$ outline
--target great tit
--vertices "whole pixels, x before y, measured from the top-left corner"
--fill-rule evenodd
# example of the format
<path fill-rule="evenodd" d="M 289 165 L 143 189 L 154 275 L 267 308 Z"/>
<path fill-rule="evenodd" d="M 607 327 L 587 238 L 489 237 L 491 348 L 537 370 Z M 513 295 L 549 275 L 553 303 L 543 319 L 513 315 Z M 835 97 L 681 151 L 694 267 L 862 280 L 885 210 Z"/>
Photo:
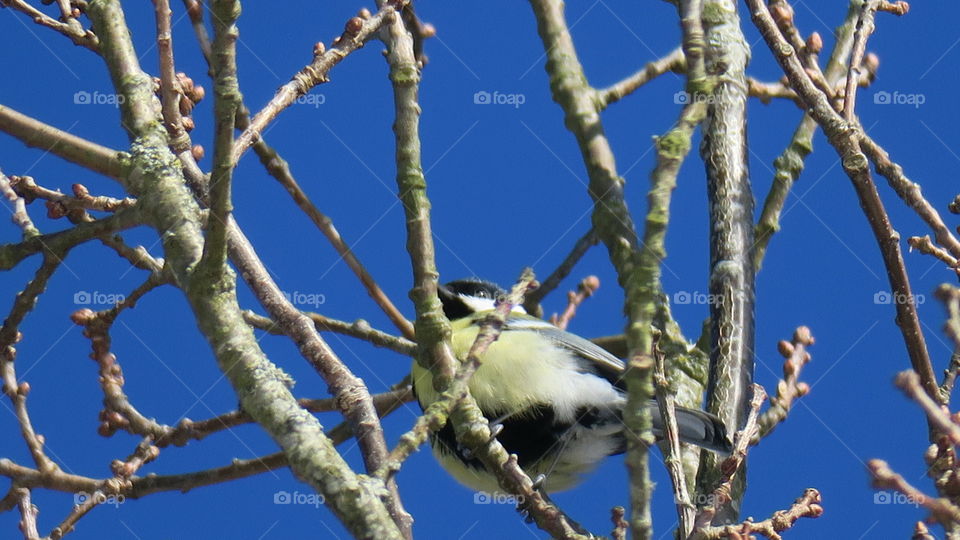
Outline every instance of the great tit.
<path fill-rule="evenodd" d="M 607 456 L 623 453 L 626 447 L 622 414 L 626 399 L 623 362 L 600 347 L 587 340 L 527 314 L 518 305 L 510 314 L 499 337 L 481 357 L 482 363 L 469 381 L 469 390 L 483 413 L 494 425 L 497 439 L 509 453 L 517 455 L 519 465 L 548 493 L 570 489 Z M 465 278 L 438 287 L 446 316 L 452 321 L 452 348 L 458 358 L 464 359 L 478 334 L 481 322 L 494 307 L 497 299 L 505 297 L 505 291 L 493 283 Z M 431 436 L 431 444 L 438 461 L 459 482 L 477 491 L 495 492 L 498 488 L 497 481 L 471 453 L 457 444 L 452 424 L 448 424 Z M 730 453 L 731 447 L 724 426 L 717 417 L 703 411 L 677 407 L 680 440 L 720 453 Z M 420 405 L 424 410 L 438 398 L 430 372 L 414 361 L 412 370 L 413 388 Z M 653 419 L 653 434 L 659 438 L 663 436 L 664 426 L 656 401 L 648 403 Z"/>

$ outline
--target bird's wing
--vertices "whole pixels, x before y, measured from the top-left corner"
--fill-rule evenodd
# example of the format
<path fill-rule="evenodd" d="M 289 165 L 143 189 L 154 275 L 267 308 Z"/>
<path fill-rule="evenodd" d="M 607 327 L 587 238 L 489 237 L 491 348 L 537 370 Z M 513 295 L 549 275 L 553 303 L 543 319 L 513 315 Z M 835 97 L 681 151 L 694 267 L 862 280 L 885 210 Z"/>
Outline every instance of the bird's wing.
<path fill-rule="evenodd" d="M 533 331 L 550 340 L 558 346 L 568 350 L 587 362 L 590 370 L 617 386 L 623 387 L 622 379 L 625 367 L 622 361 L 597 345 L 588 340 L 559 328 L 547 322 L 537 318 L 512 315 L 507 319 L 505 331 L 518 330 Z"/>

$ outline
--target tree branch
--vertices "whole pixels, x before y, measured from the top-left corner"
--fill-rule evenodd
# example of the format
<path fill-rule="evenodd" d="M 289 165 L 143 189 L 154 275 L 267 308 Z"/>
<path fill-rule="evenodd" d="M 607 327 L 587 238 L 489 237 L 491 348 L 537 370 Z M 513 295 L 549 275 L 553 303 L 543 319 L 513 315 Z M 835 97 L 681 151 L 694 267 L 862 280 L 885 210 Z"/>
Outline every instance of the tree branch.
<path fill-rule="evenodd" d="M 939 391 L 919 321 L 915 303 L 899 245 L 899 234 L 894 230 L 871 177 L 867 158 L 861 150 L 862 130 L 858 125 L 850 125 L 831 106 L 828 96 L 818 89 L 797 58 L 796 51 L 782 36 L 769 12 L 760 0 L 747 0 L 754 22 L 790 81 L 791 85 L 806 103 L 811 115 L 820 126 L 840 157 L 844 170 L 850 178 L 878 244 L 885 265 L 893 296 L 901 300 L 896 302 L 897 322 L 902 334 L 913 368 L 921 378 L 925 391 L 934 399 L 940 399 Z"/>

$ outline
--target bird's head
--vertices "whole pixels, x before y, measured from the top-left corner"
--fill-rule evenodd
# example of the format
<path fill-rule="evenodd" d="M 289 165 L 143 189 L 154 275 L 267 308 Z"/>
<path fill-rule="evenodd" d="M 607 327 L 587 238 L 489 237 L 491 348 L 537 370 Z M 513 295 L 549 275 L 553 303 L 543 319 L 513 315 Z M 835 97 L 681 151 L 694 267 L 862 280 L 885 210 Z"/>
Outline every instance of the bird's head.
<path fill-rule="evenodd" d="M 498 300 L 506 298 L 507 292 L 496 284 L 491 282 L 475 278 L 468 278 L 452 281 L 438 287 L 438 294 L 443 306 L 445 315 L 452 321 L 464 318 L 480 312 L 493 310 Z M 522 312 L 522 308 L 518 306 L 513 309 Z"/>

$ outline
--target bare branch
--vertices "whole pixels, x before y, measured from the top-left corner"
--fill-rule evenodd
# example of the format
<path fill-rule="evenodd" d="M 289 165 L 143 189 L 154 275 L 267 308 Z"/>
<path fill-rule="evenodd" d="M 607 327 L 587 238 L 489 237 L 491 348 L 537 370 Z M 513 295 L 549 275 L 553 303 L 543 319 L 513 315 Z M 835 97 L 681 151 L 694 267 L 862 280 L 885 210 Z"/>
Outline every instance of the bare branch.
<path fill-rule="evenodd" d="M 378 12 L 368 19 L 357 17 L 350 19 L 346 24 L 344 32 L 328 50 L 319 42 L 314 51 L 314 59 L 292 78 L 290 82 L 279 88 L 269 103 L 254 116 L 249 126 L 237 139 L 233 151 L 232 162 L 237 163 L 242 155 L 276 117 L 299 97 L 304 95 L 317 85 L 328 81 L 327 74 L 331 69 L 348 55 L 360 48 L 370 39 L 374 37 L 380 29 L 407 1 L 386 3 Z"/>
<path fill-rule="evenodd" d="M 907 242 L 911 249 L 915 249 L 921 253 L 931 255 L 943 262 L 949 268 L 955 273 L 960 275 L 960 260 L 954 257 L 946 250 L 934 244 L 928 234 L 922 237 L 914 236 L 908 238 Z"/>
<path fill-rule="evenodd" d="M 960 243 L 950 230 L 934 207 L 923 196 L 920 186 L 906 177 L 901 166 L 891 160 L 889 154 L 865 133 L 861 133 L 859 139 L 859 147 L 874 164 L 876 171 L 886 179 L 889 184 L 908 207 L 912 208 L 934 233 L 937 243 L 944 247 L 954 258 L 960 259 Z"/>
<path fill-rule="evenodd" d="M 528 294 L 524 301 L 524 309 L 532 315 L 543 311 L 539 304 L 548 294 L 558 287 L 562 280 L 569 275 L 574 267 L 592 246 L 596 245 L 599 240 L 593 228 L 577 240 L 570 252 L 557 268 L 535 289 Z"/>
<path fill-rule="evenodd" d="M 642 86 L 656 78 L 668 72 L 681 72 L 686 66 L 682 47 L 678 47 L 662 58 L 649 62 L 643 68 L 632 75 L 602 90 L 598 90 L 596 98 L 598 110 L 602 110 L 611 104 L 616 102 L 631 94 Z"/>
<path fill-rule="evenodd" d="M 251 414 L 287 453 L 294 473 L 324 495 L 328 506 L 353 534 L 364 537 L 402 538 L 379 495 L 384 487 L 379 481 L 355 474 L 325 436 L 318 421 L 296 404 L 279 369 L 266 358 L 238 309 L 234 277 L 226 272 L 192 273 L 203 247 L 197 206 L 185 183 L 181 167 L 192 162 L 177 159 L 169 150 L 154 98 L 152 79 L 141 71 L 118 0 L 98 0 L 87 8 L 104 46 L 105 57 L 115 88 L 125 97 L 121 106 L 123 124 L 131 136 L 131 174 L 125 178 L 125 186 L 146 205 L 145 213 L 151 226 L 162 232 L 165 253 L 176 280 L 184 289 L 199 326 L 216 356 L 219 365 L 237 392 L 245 410 Z M 376 433 L 380 428 L 365 386 L 342 365 L 316 334 L 311 322 L 286 302 L 277 290 L 273 290 L 275 302 L 268 303 L 268 309 L 289 335 L 295 335 L 304 356 L 322 373 L 350 419 L 368 422 L 354 426 L 366 457 L 372 456 L 367 445 L 386 447 Z M 226 225 L 232 250 L 239 247 L 237 227 Z M 357 487 L 348 493 L 338 488 L 346 481 Z"/>
<path fill-rule="evenodd" d="M 681 458 L 681 450 L 674 398 L 670 390 L 670 385 L 667 379 L 664 363 L 664 354 L 655 348 L 654 380 L 655 384 L 656 398 L 665 429 L 664 461 L 670 475 L 679 524 L 679 538 L 687 538 L 692 531 L 696 514 L 687 486 Z"/>
<path fill-rule="evenodd" d="M 928 496 L 910 484 L 900 475 L 894 472 L 884 460 L 874 459 L 867 462 L 867 467 L 872 477 L 872 484 L 875 489 L 893 490 L 906 496 L 912 503 L 920 505 L 930 510 L 934 517 L 949 531 L 954 525 L 960 521 L 960 508 L 951 503 L 948 499 Z"/>
<path fill-rule="evenodd" d="M 830 143 L 840 156 L 843 168 L 851 180 L 878 244 L 887 272 L 893 295 L 903 301 L 896 302 L 897 319 L 913 368 L 921 378 L 925 391 L 935 399 L 939 399 L 939 391 L 920 324 L 913 295 L 899 245 L 899 235 L 893 228 L 870 174 L 868 160 L 860 148 L 862 129 L 848 123 L 833 109 L 827 96 L 817 88 L 796 57 L 795 50 L 782 36 L 765 5 L 759 0 L 747 0 L 755 24 L 788 77 L 792 86 L 806 103 L 812 116 L 822 128 Z"/>
<path fill-rule="evenodd" d="M 737 432 L 734 437 L 732 454 L 720 463 L 721 474 L 719 478 L 719 483 L 710 496 L 709 504 L 700 510 L 697 514 L 694 528 L 695 532 L 708 526 L 720 510 L 729 503 L 733 496 L 731 492 L 733 480 L 745 461 L 749 446 L 759 428 L 757 424 L 758 420 L 759 409 L 766 398 L 766 393 L 760 385 L 752 385 L 753 393 L 750 403 L 750 410 L 743 429 Z"/>
<path fill-rule="evenodd" d="M 33 237 L 40 235 L 39 231 L 33 223 L 29 215 L 26 210 L 26 206 L 24 200 L 14 189 L 12 180 L 0 171 L 0 194 L 10 202 L 13 207 L 11 219 L 16 225 L 22 229 L 22 236 L 23 240 L 28 240 Z"/>
<path fill-rule="evenodd" d="M 584 301 L 595 293 L 600 286 L 599 278 L 595 276 L 588 276 L 579 283 L 576 293 L 572 291 L 568 293 L 568 303 L 563 313 L 559 316 L 555 314 L 551 317 L 550 322 L 562 329 L 566 329 L 570 321 L 575 316 L 577 307 Z"/>
<path fill-rule="evenodd" d="M 399 310 L 360 261 L 356 254 L 341 236 L 330 218 L 316 207 L 293 176 L 286 162 L 273 148 L 268 146 L 261 139 L 254 144 L 254 150 L 267 170 L 285 189 L 300 209 L 304 212 L 327 239 L 341 258 L 360 280 L 368 294 L 387 316 L 406 339 L 415 339 L 413 326 Z"/>
<path fill-rule="evenodd" d="M 813 149 L 813 138 L 817 128 L 817 122 L 806 112 L 794 132 L 789 145 L 774 161 L 775 172 L 772 185 L 764 201 L 763 207 L 755 229 L 754 266 L 759 272 L 770 239 L 780 228 L 779 219 L 788 194 L 793 185 L 799 178 L 803 170 L 806 157 Z M 835 31 L 836 41 L 828 62 L 824 77 L 827 84 L 831 86 L 838 84 L 842 79 L 846 71 L 847 60 L 851 49 L 855 24 L 859 11 L 857 1 L 851 1 L 845 20 Z"/>
<path fill-rule="evenodd" d="M 347 335 L 366 341 L 376 346 L 386 348 L 403 355 L 412 357 L 416 355 L 417 344 L 402 337 L 394 336 L 373 328 L 364 319 L 359 319 L 351 323 L 329 318 L 314 312 L 304 312 L 312 320 L 317 330 L 326 331 Z M 272 334 L 283 335 L 276 322 L 268 318 L 256 314 L 251 311 L 244 311 L 243 315 L 248 324 Z"/>
<path fill-rule="evenodd" d="M 165 126 L 170 136 L 170 146 L 174 153 L 179 153 L 187 150 L 190 146 L 189 138 L 182 124 L 182 119 L 180 107 L 180 100 L 185 98 L 176 75 L 173 50 L 171 23 L 171 12 L 169 0 L 153 0 L 155 10 L 157 41 L 157 47 L 160 64 L 160 88 L 162 108 L 162 114 Z"/>
<path fill-rule="evenodd" d="M 0 7 L 11 8 L 24 14 L 37 24 L 51 29 L 67 37 L 76 45 L 84 47 L 95 52 L 99 52 L 99 40 L 92 30 L 84 30 L 74 14 L 73 10 L 61 0 L 58 0 L 65 22 L 61 22 L 51 17 L 22 0 L 1 0 Z"/>
<path fill-rule="evenodd" d="M 21 513 L 20 528 L 24 536 L 24 540 L 39 540 L 40 536 L 37 527 L 36 519 L 39 512 L 37 508 L 32 504 L 30 490 L 26 488 L 15 488 L 14 490 L 18 497 L 18 505 Z"/>
<path fill-rule="evenodd" d="M 14 137 L 30 147 L 39 148 L 108 177 L 117 179 L 124 175 L 124 161 L 121 153 L 63 131 L 20 113 L 8 107 L 0 105 L 0 130 Z"/>
<path fill-rule="evenodd" d="M 816 489 L 808 488 L 800 498 L 796 499 L 789 509 L 775 512 L 771 518 L 758 522 L 747 520 L 740 524 L 712 527 L 696 530 L 689 540 L 708 540 L 752 538 L 754 533 L 762 535 L 770 540 L 781 540 L 779 533 L 789 529 L 801 518 L 819 518 L 823 513 L 820 494 Z"/>
<path fill-rule="evenodd" d="M 960 445 L 960 427 L 950 417 L 944 406 L 936 402 L 922 390 L 919 377 L 913 370 L 907 370 L 899 373 L 895 379 L 895 385 L 909 397 L 919 404 L 926 414 L 931 426 L 949 438 L 954 445 Z"/>
<path fill-rule="evenodd" d="M 794 333 L 792 342 L 780 341 L 777 347 L 786 360 L 783 366 L 783 378 L 778 382 L 776 395 L 770 397 L 771 406 L 761 416 L 759 420 L 759 429 L 757 435 L 751 444 L 755 444 L 762 438 L 772 433 L 776 426 L 785 420 L 793 404 L 794 400 L 807 394 L 811 390 L 808 384 L 799 381 L 800 374 L 804 366 L 810 361 L 811 357 L 807 351 L 808 347 L 814 344 L 814 339 L 808 327 L 800 326 Z"/>

